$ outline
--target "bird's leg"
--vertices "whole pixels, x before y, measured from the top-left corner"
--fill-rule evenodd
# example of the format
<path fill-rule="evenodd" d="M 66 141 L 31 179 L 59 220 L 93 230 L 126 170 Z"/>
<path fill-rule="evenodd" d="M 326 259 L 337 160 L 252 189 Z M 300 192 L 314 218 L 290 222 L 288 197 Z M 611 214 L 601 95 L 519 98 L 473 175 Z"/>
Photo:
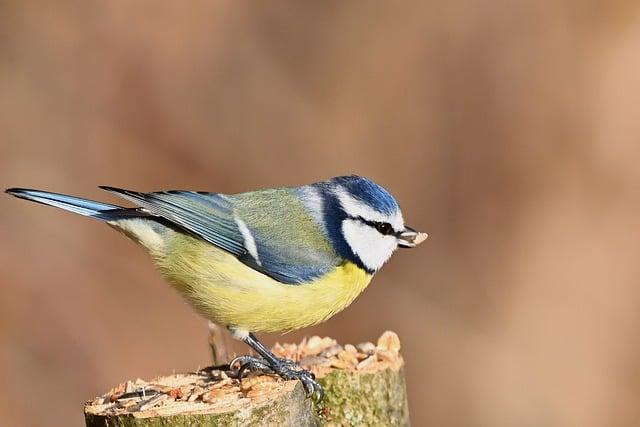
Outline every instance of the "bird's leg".
<path fill-rule="evenodd" d="M 263 344 L 257 338 L 252 332 L 239 338 L 248 345 L 261 356 L 260 358 L 249 356 L 240 356 L 235 358 L 230 364 L 232 366 L 239 362 L 238 376 L 241 380 L 244 371 L 259 372 L 270 374 L 275 374 L 287 380 L 294 379 L 298 379 L 303 383 L 307 397 L 317 397 L 318 400 L 322 400 L 323 392 L 321 385 L 315 381 L 315 375 L 309 371 L 301 369 L 294 361 L 277 357 Z"/>

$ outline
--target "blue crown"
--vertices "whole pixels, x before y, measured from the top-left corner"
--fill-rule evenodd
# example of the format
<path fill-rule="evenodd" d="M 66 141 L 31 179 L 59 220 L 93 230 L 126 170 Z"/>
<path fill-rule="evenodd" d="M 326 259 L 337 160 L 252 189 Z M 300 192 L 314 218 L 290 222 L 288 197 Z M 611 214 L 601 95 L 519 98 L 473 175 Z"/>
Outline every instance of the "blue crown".
<path fill-rule="evenodd" d="M 329 180 L 330 185 L 339 185 L 345 189 L 354 198 L 364 203 L 383 214 L 391 215 L 399 210 L 399 206 L 397 202 L 391 194 L 381 186 L 366 178 L 355 175 L 336 177 Z"/>

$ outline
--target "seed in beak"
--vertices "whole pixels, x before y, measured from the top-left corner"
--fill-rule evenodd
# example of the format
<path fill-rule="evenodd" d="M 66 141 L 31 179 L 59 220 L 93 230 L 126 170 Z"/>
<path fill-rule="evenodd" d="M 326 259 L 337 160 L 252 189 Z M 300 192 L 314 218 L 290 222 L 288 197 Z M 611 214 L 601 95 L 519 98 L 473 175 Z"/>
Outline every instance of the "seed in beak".
<path fill-rule="evenodd" d="M 406 227 L 405 231 L 401 232 L 398 236 L 398 244 L 402 247 L 410 248 L 418 245 L 428 238 L 428 234 L 426 233 L 418 232 L 408 227 Z"/>

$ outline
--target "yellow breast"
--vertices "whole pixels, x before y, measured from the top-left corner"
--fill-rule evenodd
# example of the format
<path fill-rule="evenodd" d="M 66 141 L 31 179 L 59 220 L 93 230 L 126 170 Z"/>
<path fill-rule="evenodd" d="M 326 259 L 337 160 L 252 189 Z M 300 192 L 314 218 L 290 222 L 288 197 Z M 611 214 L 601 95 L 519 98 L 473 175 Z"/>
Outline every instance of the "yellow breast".
<path fill-rule="evenodd" d="M 275 332 L 293 330 L 322 322 L 351 304 L 370 282 L 372 276 L 352 263 L 345 263 L 326 275 L 308 284 L 292 285 L 283 284 L 243 264 L 233 255 L 201 240 L 179 233 L 172 233 L 160 251 L 152 254 L 160 271 L 177 290 L 204 316 L 217 324 L 255 331 Z"/>

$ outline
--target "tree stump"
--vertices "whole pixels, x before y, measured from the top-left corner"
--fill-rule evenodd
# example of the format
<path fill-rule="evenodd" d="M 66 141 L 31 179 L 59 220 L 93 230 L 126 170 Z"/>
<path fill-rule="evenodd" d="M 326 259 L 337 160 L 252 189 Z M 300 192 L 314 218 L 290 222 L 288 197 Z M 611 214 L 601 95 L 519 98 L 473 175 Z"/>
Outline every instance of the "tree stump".
<path fill-rule="evenodd" d="M 313 337 L 298 344 L 276 344 L 273 349 L 276 355 L 297 361 L 301 366 L 314 372 L 325 391 L 324 399 L 318 403 L 306 397 L 300 381 L 286 381 L 271 375 L 251 375 L 240 382 L 227 367 L 214 367 L 187 374 L 180 374 L 157 378 L 149 382 L 141 380 L 127 381 L 85 405 L 86 426 L 116 427 L 189 426 L 246 426 L 281 425 L 304 426 L 335 425 L 409 425 L 409 420 L 403 360 L 399 353 L 400 344 L 396 333 L 386 331 L 378 340 L 377 345 L 370 343 L 340 346 L 331 338 Z"/>

